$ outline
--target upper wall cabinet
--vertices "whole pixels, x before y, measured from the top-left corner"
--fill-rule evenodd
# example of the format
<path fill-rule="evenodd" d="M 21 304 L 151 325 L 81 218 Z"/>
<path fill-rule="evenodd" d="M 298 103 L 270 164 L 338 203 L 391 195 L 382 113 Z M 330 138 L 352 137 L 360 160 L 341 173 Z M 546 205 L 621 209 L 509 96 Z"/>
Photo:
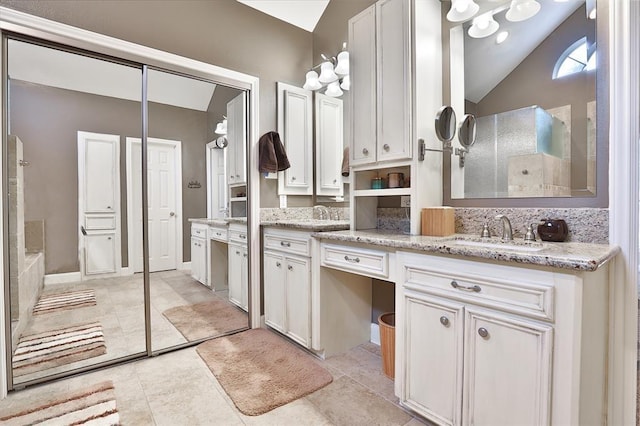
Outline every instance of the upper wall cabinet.
<path fill-rule="evenodd" d="M 278 130 L 291 167 L 283 172 L 279 172 L 278 181 L 278 195 L 313 195 L 313 156 L 312 152 L 313 146 L 313 112 L 312 93 L 313 92 L 278 82 L 277 86 Z"/>
<path fill-rule="evenodd" d="M 227 153 L 227 167 L 229 179 L 228 182 L 230 186 L 246 185 L 246 163 L 245 159 L 246 143 L 246 98 L 243 92 L 227 104 L 227 138 L 229 143 Z"/>
<path fill-rule="evenodd" d="M 343 138 L 343 100 L 318 93 L 315 93 L 315 141 L 316 147 L 315 151 L 316 159 L 315 169 L 316 195 L 320 196 L 343 197 L 342 159 L 344 147 Z"/>
<path fill-rule="evenodd" d="M 351 66 L 352 83 L 351 122 L 351 137 L 352 141 L 351 158 L 351 165 L 369 164 L 382 161 L 411 159 L 411 102 L 410 3 L 405 0 L 381 0 L 349 20 L 349 44 L 354 60 Z"/>

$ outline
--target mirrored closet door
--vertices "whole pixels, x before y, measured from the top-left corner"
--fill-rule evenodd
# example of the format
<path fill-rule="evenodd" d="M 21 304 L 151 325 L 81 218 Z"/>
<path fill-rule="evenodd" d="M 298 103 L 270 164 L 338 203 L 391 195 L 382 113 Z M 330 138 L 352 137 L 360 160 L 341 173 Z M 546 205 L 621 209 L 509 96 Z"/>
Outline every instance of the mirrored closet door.
<path fill-rule="evenodd" d="M 129 177 L 124 166 L 125 142 L 127 136 L 140 137 L 142 126 L 141 116 L 142 72 L 139 66 L 114 62 L 25 40 L 9 39 L 7 52 L 8 90 L 8 122 L 5 148 L 8 228 L 8 265 L 10 304 L 13 384 L 18 384 L 145 352 L 144 292 L 142 275 L 131 275 L 126 243 L 129 234 L 136 233 L 141 237 L 141 230 L 128 227 L 126 182 Z M 140 168 L 134 170 L 139 180 Z"/>
<path fill-rule="evenodd" d="M 248 327 L 247 187 L 246 174 L 247 130 L 247 92 L 215 83 L 215 75 L 197 78 L 22 38 L 7 37 L 7 44 L 5 166 L 6 286 L 10 324 L 12 386 L 30 384 L 129 359 L 177 348 Z"/>

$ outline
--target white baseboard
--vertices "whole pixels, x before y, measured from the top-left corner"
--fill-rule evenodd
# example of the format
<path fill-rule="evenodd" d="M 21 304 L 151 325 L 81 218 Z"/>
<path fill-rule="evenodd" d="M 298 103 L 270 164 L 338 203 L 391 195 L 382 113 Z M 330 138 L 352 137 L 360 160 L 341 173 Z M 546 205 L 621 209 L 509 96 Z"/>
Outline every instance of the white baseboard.
<path fill-rule="evenodd" d="M 371 343 L 373 343 L 379 346 L 380 344 L 380 332 L 379 325 L 376 323 L 371 323 L 371 334 L 370 339 Z"/>
<path fill-rule="evenodd" d="M 120 275 L 123 276 L 133 275 L 134 273 L 132 268 L 126 267 L 122 267 L 120 271 Z"/>
<path fill-rule="evenodd" d="M 46 274 L 44 277 L 44 285 L 61 284 L 65 283 L 78 282 L 82 280 L 81 274 L 78 270 L 78 272 L 74 272 L 54 274 Z"/>
<path fill-rule="evenodd" d="M 185 270 L 190 271 L 191 269 L 191 261 L 187 262 L 182 262 L 182 264 L 180 268 L 180 270 Z"/>

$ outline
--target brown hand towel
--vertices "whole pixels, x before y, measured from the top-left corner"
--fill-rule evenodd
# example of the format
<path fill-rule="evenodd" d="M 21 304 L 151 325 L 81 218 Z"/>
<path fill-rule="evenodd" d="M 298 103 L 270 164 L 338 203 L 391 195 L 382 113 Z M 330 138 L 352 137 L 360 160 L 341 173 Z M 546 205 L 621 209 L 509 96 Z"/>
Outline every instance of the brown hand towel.
<path fill-rule="evenodd" d="M 259 140 L 259 171 L 262 173 L 274 173 L 278 171 L 282 171 L 288 169 L 290 166 L 284 147 L 277 132 L 272 131 L 264 134 Z"/>
<path fill-rule="evenodd" d="M 342 166 L 341 170 L 342 176 L 349 176 L 349 146 L 346 146 L 343 151 L 343 155 Z"/>

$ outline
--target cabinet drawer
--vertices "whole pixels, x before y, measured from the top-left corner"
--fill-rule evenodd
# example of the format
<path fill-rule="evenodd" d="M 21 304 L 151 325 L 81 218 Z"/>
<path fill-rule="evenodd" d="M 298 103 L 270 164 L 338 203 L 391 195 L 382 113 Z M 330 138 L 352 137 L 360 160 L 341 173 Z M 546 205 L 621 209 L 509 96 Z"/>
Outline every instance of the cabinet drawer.
<path fill-rule="evenodd" d="M 263 240 L 264 249 L 269 249 L 276 250 L 288 253 L 306 256 L 310 256 L 310 235 L 307 233 L 282 231 L 270 229 L 264 229 Z"/>
<path fill-rule="evenodd" d="M 476 304 L 495 308 L 519 314 L 542 319 L 553 320 L 554 307 L 553 286 L 549 286 L 506 278 L 510 275 L 503 276 L 503 278 L 491 277 L 490 280 L 485 277 L 438 270 L 430 270 L 419 266 L 404 265 L 404 286 L 417 291 L 423 291 Z"/>
<path fill-rule="evenodd" d="M 224 227 L 209 226 L 208 232 L 209 238 L 210 239 L 219 241 L 223 242 L 227 242 L 228 240 L 228 228 Z"/>
<path fill-rule="evenodd" d="M 202 224 L 196 224 L 192 223 L 191 228 L 191 236 L 202 238 L 206 238 L 207 236 L 207 226 Z"/>
<path fill-rule="evenodd" d="M 229 241 L 232 241 L 246 245 L 247 243 L 247 233 L 246 226 L 235 226 L 231 225 L 229 229 L 228 236 Z"/>
<path fill-rule="evenodd" d="M 388 278 L 389 274 L 389 254 L 383 251 L 336 245 L 328 244 L 321 244 L 321 265 L 362 275 L 383 278 Z"/>

